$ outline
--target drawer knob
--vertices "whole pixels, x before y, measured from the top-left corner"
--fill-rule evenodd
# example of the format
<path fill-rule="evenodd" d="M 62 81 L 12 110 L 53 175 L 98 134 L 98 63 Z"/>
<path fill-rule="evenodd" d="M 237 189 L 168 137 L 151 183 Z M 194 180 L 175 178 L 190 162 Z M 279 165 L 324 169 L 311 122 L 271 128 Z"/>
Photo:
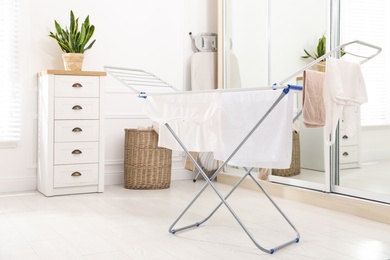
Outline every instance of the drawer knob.
<path fill-rule="evenodd" d="M 347 153 L 349 152 L 345 152 L 341 155 L 346 156 L 350 155 Z"/>
<path fill-rule="evenodd" d="M 82 132 L 82 129 L 78 127 L 76 127 L 72 129 L 72 132 Z"/>
<path fill-rule="evenodd" d="M 75 83 L 71 86 L 74 88 L 79 88 L 83 87 L 82 84 L 78 83 Z"/>
<path fill-rule="evenodd" d="M 348 136 L 347 135 L 343 135 L 342 139 L 348 139 Z"/>
<path fill-rule="evenodd" d="M 72 154 L 82 154 L 82 151 L 78 149 L 74 150 L 73 149 Z"/>
<path fill-rule="evenodd" d="M 76 105 L 71 108 L 74 110 L 82 110 L 82 107 L 80 105 Z"/>
<path fill-rule="evenodd" d="M 74 172 L 70 175 L 73 176 L 77 177 L 83 175 L 79 172 Z"/>

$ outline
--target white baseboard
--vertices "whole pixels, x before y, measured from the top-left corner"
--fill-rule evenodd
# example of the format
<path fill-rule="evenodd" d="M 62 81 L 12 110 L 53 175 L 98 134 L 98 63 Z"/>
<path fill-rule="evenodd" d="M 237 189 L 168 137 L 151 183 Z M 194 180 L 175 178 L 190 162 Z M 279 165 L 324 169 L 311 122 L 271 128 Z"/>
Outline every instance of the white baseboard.
<path fill-rule="evenodd" d="M 0 179 L 0 193 L 16 192 L 33 191 L 37 190 L 37 176 L 20 177 L 13 179 Z M 116 185 L 124 183 L 123 161 L 118 160 L 116 161 L 106 162 L 104 178 L 104 185 Z M 195 174 L 194 173 L 183 168 L 181 161 L 176 162 L 174 161 L 172 166 L 171 179 L 172 181 L 183 180 L 191 180 L 195 178 Z"/>
<path fill-rule="evenodd" d="M 115 172 L 106 172 L 105 175 L 105 185 L 117 185 L 124 184 L 124 172 L 122 171 L 119 171 Z M 171 174 L 171 181 L 182 180 L 191 180 L 195 177 L 195 173 L 192 172 L 185 169 L 177 168 L 173 168 Z"/>
<path fill-rule="evenodd" d="M 30 177 L 10 179 L 0 179 L 0 193 L 18 192 L 33 191 L 37 190 L 37 180 L 35 176 L 34 177 Z"/>

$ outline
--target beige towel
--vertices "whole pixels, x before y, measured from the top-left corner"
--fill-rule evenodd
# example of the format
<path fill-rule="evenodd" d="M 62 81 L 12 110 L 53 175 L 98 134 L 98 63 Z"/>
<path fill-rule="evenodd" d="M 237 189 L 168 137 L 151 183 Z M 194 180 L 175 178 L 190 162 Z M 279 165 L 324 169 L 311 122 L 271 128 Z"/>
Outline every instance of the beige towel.
<path fill-rule="evenodd" d="M 325 124 L 325 110 L 323 98 L 323 88 L 325 73 L 317 71 L 311 70 L 304 71 L 303 84 L 302 112 L 303 123 L 305 127 L 310 128 L 323 127 Z"/>

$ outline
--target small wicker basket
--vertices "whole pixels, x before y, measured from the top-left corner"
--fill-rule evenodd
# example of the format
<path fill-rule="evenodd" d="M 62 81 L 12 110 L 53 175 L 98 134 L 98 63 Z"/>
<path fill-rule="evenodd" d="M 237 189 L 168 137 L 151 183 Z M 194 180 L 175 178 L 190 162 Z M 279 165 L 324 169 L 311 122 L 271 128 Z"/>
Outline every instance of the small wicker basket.
<path fill-rule="evenodd" d="M 172 151 L 165 148 L 161 148 L 157 146 L 158 140 L 158 134 L 153 129 L 147 130 L 125 129 L 125 144 L 124 167 L 124 178 L 125 188 L 132 189 L 164 189 L 170 187 L 172 158 Z"/>
<path fill-rule="evenodd" d="M 300 143 L 299 134 L 297 131 L 293 131 L 293 135 L 292 154 L 292 158 L 290 166 L 290 168 L 286 169 L 272 169 L 272 175 L 282 176 L 286 177 L 293 176 L 300 174 L 301 170 L 300 163 Z"/>

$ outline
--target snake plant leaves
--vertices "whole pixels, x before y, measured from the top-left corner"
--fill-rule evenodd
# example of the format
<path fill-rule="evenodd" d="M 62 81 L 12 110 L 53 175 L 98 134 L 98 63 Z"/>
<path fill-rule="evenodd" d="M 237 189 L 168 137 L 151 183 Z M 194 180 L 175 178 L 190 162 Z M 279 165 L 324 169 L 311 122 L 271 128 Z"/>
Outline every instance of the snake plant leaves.
<path fill-rule="evenodd" d="M 51 32 L 49 34 L 50 37 L 56 40 L 62 51 L 66 53 L 83 53 L 92 47 L 96 40 L 94 40 L 86 47 L 85 47 L 88 43 L 93 35 L 95 29 L 94 25 L 90 25 L 89 14 L 85 19 L 83 23 L 82 22 L 80 30 L 79 28 L 79 18 L 76 18 L 72 10 L 70 12 L 70 19 L 69 30 L 66 26 L 64 30 L 56 20 L 54 21 L 55 29 L 55 33 Z"/>

